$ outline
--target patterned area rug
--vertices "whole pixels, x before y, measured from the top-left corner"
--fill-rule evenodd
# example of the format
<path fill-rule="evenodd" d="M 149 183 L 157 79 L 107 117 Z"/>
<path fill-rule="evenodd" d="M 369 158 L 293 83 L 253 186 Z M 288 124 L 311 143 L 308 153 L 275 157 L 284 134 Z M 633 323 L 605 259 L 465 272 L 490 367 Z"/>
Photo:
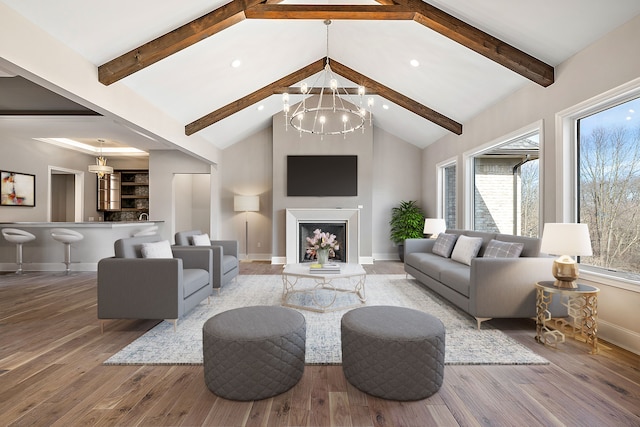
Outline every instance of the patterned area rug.
<path fill-rule="evenodd" d="M 452 365 L 549 364 L 547 360 L 531 351 L 500 331 L 483 324 L 482 330 L 477 329 L 475 319 L 450 305 L 447 301 L 421 286 L 414 278 L 406 279 L 404 275 L 369 275 L 366 279 L 366 305 L 388 305 L 408 307 L 424 311 L 441 319 L 446 329 L 445 363 Z M 209 306 L 205 301 L 179 321 L 175 333 L 172 324 L 164 321 L 107 360 L 104 364 L 111 365 L 145 364 L 149 365 L 202 364 L 202 327 L 205 321 L 217 313 L 234 308 L 256 305 L 280 305 L 282 296 L 282 278 L 277 275 L 242 275 L 234 282 L 224 287 L 220 294 L 213 297 Z M 340 321 L 347 309 L 325 313 L 319 313 L 306 310 L 298 310 L 305 316 L 307 325 L 306 364 L 341 364 Z M 346 307 L 358 302 L 353 294 L 340 293 L 334 303 Z M 296 304 L 305 304 L 309 302 L 304 294 L 295 294 Z M 332 297 L 324 293 L 319 298 Z"/>

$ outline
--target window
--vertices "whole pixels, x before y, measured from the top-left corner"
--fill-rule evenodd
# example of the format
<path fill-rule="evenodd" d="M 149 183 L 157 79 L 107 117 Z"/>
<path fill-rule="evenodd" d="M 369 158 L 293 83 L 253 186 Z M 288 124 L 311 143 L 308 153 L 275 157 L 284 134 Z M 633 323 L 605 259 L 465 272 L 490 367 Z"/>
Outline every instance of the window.
<path fill-rule="evenodd" d="M 588 223 L 592 242 L 593 256 L 580 258 L 581 263 L 611 272 L 632 280 L 640 280 L 640 195 L 640 98 L 634 98 L 583 117 L 577 119 L 577 183 L 578 205 L 577 210 L 578 222 Z"/>
<path fill-rule="evenodd" d="M 536 237 L 539 233 L 539 208 L 540 202 L 539 191 L 540 185 L 539 178 L 540 132 L 538 128 L 491 145 L 487 148 L 471 156 L 473 175 L 472 209 L 470 213 L 473 219 L 472 224 L 474 230 Z"/>
<path fill-rule="evenodd" d="M 440 203 L 439 213 L 445 220 L 447 228 L 457 228 L 457 213 L 456 206 L 457 202 L 456 197 L 456 164 L 454 160 L 438 166 L 439 170 Z"/>

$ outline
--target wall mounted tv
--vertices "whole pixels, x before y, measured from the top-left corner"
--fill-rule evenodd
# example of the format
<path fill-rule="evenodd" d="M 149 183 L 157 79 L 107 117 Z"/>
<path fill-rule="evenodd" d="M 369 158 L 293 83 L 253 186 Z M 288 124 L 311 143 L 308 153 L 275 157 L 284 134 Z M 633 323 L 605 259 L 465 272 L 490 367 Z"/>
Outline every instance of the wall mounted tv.
<path fill-rule="evenodd" d="M 287 159 L 287 196 L 357 196 L 357 186 L 358 168 L 356 155 L 289 155 Z"/>

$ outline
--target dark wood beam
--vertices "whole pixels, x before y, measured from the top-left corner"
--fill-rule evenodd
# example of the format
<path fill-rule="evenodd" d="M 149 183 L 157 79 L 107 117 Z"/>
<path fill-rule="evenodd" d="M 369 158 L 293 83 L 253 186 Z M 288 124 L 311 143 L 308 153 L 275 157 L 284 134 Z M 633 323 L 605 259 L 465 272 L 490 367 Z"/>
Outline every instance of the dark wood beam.
<path fill-rule="evenodd" d="M 109 85 L 177 52 L 227 28 L 245 19 L 244 10 L 263 1 L 261 0 L 234 0 L 227 4 L 172 31 L 130 51 L 98 67 L 98 78 L 101 83 Z"/>
<path fill-rule="evenodd" d="M 294 95 L 301 95 L 300 91 L 300 87 L 282 87 L 278 88 L 275 88 L 273 92 L 275 94 L 279 94 L 288 93 Z M 358 87 L 352 88 L 340 88 L 340 94 L 344 94 L 345 92 L 350 95 L 358 95 Z M 322 88 L 311 88 L 307 94 L 311 95 L 315 95 L 320 94 Z M 371 89 L 367 87 L 365 95 L 378 95 L 378 93 Z M 331 88 L 324 88 L 324 94 L 331 93 Z"/>
<path fill-rule="evenodd" d="M 260 4 L 247 9 L 245 13 L 247 19 L 311 19 L 323 20 L 327 19 L 340 20 L 413 20 L 415 15 L 411 8 L 396 5 L 300 5 Z"/>
<path fill-rule="evenodd" d="M 338 74 L 357 84 L 370 88 L 386 99 L 448 130 L 458 135 L 462 135 L 462 125 L 446 116 L 411 99 L 381 84 L 334 60 L 330 60 L 331 69 Z"/>
<path fill-rule="evenodd" d="M 544 87 L 551 85 L 554 81 L 554 68 L 532 56 L 502 41 L 431 5 L 420 0 L 395 0 L 400 4 L 408 7 L 416 12 L 414 20 L 419 23 L 457 42 L 470 49 Z"/>
<path fill-rule="evenodd" d="M 185 126 L 185 131 L 186 135 L 191 135 L 262 100 L 274 94 L 274 89 L 286 86 L 290 86 L 323 70 L 326 60 L 322 58 L 254 92 L 223 107 Z"/>

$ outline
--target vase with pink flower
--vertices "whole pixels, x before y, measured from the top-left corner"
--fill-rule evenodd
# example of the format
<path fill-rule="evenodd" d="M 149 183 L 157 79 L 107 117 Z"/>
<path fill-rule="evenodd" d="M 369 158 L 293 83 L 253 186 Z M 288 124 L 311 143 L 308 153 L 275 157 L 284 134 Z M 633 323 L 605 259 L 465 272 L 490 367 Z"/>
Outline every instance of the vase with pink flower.
<path fill-rule="evenodd" d="M 335 235 L 327 232 L 323 232 L 319 229 L 316 229 L 313 236 L 306 238 L 307 242 L 307 246 L 306 253 L 312 257 L 315 256 L 317 261 L 316 262 L 323 265 L 328 263 L 330 257 L 335 257 L 335 251 L 339 249 L 339 244 L 336 239 Z"/>

